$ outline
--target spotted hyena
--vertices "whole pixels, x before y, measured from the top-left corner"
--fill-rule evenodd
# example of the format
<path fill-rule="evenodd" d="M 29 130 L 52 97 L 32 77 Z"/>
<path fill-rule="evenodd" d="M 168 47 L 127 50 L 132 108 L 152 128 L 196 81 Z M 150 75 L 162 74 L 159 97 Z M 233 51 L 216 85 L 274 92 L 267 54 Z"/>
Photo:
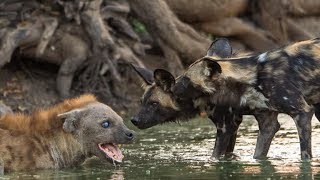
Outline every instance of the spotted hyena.
<path fill-rule="evenodd" d="M 136 71 L 144 81 L 144 85 L 145 91 L 141 99 L 141 107 L 138 113 L 131 120 L 134 125 L 141 129 L 145 129 L 153 126 L 167 122 L 172 122 L 180 120 L 187 120 L 196 117 L 201 111 L 206 110 L 209 117 L 213 122 L 217 128 L 216 142 L 213 153 L 213 157 L 219 157 L 228 153 L 233 152 L 238 128 L 242 120 L 242 116 L 236 111 L 230 111 L 230 108 L 222 106 L 214 106 L 213 104 L 205 109 L 197 106 L 197 102 L 194 102 L 192 98 L 176 98 L 171 89 L 175 84 L 175 77 L 169 72 L 162 69 L 157 69 L 153 71 L 135 66 L 133 66 Z"/>
<path fill-rule="evenodd" d="M 123 158 L 122 153 L 117 144 L 122 144 L 131 143 L 134 137 L 133 132 L 125 126 L 121 117 L 108 106 L 97 101 L 93 95 L 83 95 L 77 98 L 67 100 L 51 108 L 36 111 L 29 115 L 8 113 L 0 117 L 0 161 L 4 167 L 5 171 L 11 171 L 37 169 L 60 168 L 80 165 L 87 157 L 96 156 L 105 161 L 114 162 L 121 162 Z"/>
<path fill-rule="evenodd" d="M 230 52 L 228 42 L 223 40 L 217 45 L 210 46 L 211 52 L 216 52 L 204 57 L 189 66 L 186 72 L 181 76 L 172 91 L 179 97 L 192 97 L 196 99 L 209 99 L 211 103 L 225 105 L 236 108 L 245 109 L 258 114 L 259 132 L 256 149 L 254 157 L 261 158 L 267 154 L 272 139 L 275 133 L 279 128 L 279 124 L 276 119 L 278 113 L 285 113 L 291 116 L 295 121 L 298 131 L 300 141 L 301 155 L 301 159 L 307 159 L 312 157 L 311 148 L 311 119 L 314 112 L 319 120 L 320 86 L 320 39 L 317 38 L 292 44 L 279 49 L 274 50 L 260 54 L 234 58 L 229 58 L 219 54 Z"/>

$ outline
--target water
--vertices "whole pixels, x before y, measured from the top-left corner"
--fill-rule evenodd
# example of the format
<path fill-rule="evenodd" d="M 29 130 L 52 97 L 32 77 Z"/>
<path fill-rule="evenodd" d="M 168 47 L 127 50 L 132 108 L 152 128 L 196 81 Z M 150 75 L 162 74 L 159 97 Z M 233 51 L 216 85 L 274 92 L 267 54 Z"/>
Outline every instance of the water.
<path fill-rule="evenodd" d="M 314 158 L 310 161 L 300 162 L 299 143 L 297 133 L 293 120 L 287 116 L 281 115 L 280 120 L 281 128 L 273 141 L 268 155 L 270 158 L 264 161 L 254 160 L 252 157 L 254 151 L 258 128 L 256 121 L 252 117 L 247 116 L 241 125 L 233 157 L 223 160 L 218 161 L 210 160 L 212 149 L 214 145 L 215 129 L 212 123 L 206 119 L 197 119 L 179 124 L 174 123 L 158 126 L 145 130 L 139 130 L 135 128 L 128 123 L 129 127 L 136 130 L 138 137 L 134 144 L 122 146 L 123 151 L 125 156 L 124 163 L 115 167 L 110 164 L 101 162 L 97 159 L 93 158 L 88 161 L 82 166 L 77 168 L 58 170 L 47 170 L 28 172 L 11 173 L 4 176 L 0 176 L 0 179 L 68 179 L 114 179 L 118 180 L 125 179 L 258 179 L 320 179 L 320 123 L 315 119 L 313 119 L 313 152 Z"/>

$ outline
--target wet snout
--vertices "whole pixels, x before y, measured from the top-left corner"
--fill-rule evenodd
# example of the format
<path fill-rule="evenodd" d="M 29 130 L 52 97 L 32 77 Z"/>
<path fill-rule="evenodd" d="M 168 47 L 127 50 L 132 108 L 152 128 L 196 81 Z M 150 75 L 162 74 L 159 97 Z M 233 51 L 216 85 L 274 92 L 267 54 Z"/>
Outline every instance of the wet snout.
<path fill-rule="evenodd" d="M 126 130 L 128 131 L 125 131 L 126 138 L 130 141 L 134 139 L 134 131 L 130 130 Z"/>
<path fill-rule="evenodd" d="M 147 121 L 149 118 L 145 116 L 142 116 L 141 118 L 141 113 L 139 113 L 139 114 L 131 118 L 132 125 L 133 123 L 137 128 L 141 129 L 145 129 L 151 127 L 152 125 L 153 124 Z M 144 112 L 143 110 L 142 112 Z"/>
<path fill-rule="evenodd" d="M 134 124 L 136 126 L 138 126 L 139 122 L 139 121 L 138 117 L 134 116 L 134 118 L 133 116 L 131 120 L 132 124 Z"/>
<path fill-rule="evenodd" d="M 122 132 L 122 137 L 125 137 L 122 139 L 126 142 L 124 143 L 130 143 L 134 140 L 135 134 L 135 132 L 134 131 L 129 129 L 125 127 Z"/>

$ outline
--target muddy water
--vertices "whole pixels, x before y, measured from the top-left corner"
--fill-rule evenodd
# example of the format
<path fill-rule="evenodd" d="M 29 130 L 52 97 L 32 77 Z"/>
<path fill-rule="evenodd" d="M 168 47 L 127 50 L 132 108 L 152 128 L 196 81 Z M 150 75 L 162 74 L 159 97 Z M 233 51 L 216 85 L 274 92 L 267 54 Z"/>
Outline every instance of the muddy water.
<path fill-rule="evenodd" d="M 0 179 L 14 178 L 31 179 L 44 179 L 44 178 L 57 179 L 165 179 L 265 179 L 269 180 L 274 179 L 320 179 L 320 123 L 315 119 L 313 119 L 313 153 L 314 157 L 312 161 L 304 162 L 300 162 L 299 143 L 295 127 L 292 119 L 286 116 L 280 115 L 281 130 L 276 135 L 273 141 L 268 155 L 269 159 L 264 161 L 260 161 L 252 159 L 258 129 L 255 120 L 249 116 L 245 117 L 244 121 L 240 128 L 233 157 L 218 161 L 210 160 L 212 149 L 214 144 L 215 130 L 211 122 L 206 119 L 196 119 L 186 123 L 177 124 L 175 123 L 158 126 L 142 131 L 136 129 L 130 125 L 129 126 L 137 131 L 138 137 L 135 143 L 131 145 L 122 146 L 125 156 L 124 163 L 115 167 L 109 164 L 105 164 L 96 159 L 89 160 L 86 164 L 81 167 L 71 169 L 13 173 L 4 176 L 0 176 Z"/>

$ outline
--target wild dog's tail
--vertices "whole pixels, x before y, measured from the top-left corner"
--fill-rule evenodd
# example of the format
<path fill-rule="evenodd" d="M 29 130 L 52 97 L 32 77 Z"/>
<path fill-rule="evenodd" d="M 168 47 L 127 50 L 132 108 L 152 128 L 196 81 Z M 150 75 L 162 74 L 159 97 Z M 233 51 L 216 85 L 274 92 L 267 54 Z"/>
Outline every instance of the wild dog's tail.
<path fill-rule="evenodd" d="M 319 122 L 320 120 L 320 103 L 314 105 L 315 111 L 315 115 Z"/>

